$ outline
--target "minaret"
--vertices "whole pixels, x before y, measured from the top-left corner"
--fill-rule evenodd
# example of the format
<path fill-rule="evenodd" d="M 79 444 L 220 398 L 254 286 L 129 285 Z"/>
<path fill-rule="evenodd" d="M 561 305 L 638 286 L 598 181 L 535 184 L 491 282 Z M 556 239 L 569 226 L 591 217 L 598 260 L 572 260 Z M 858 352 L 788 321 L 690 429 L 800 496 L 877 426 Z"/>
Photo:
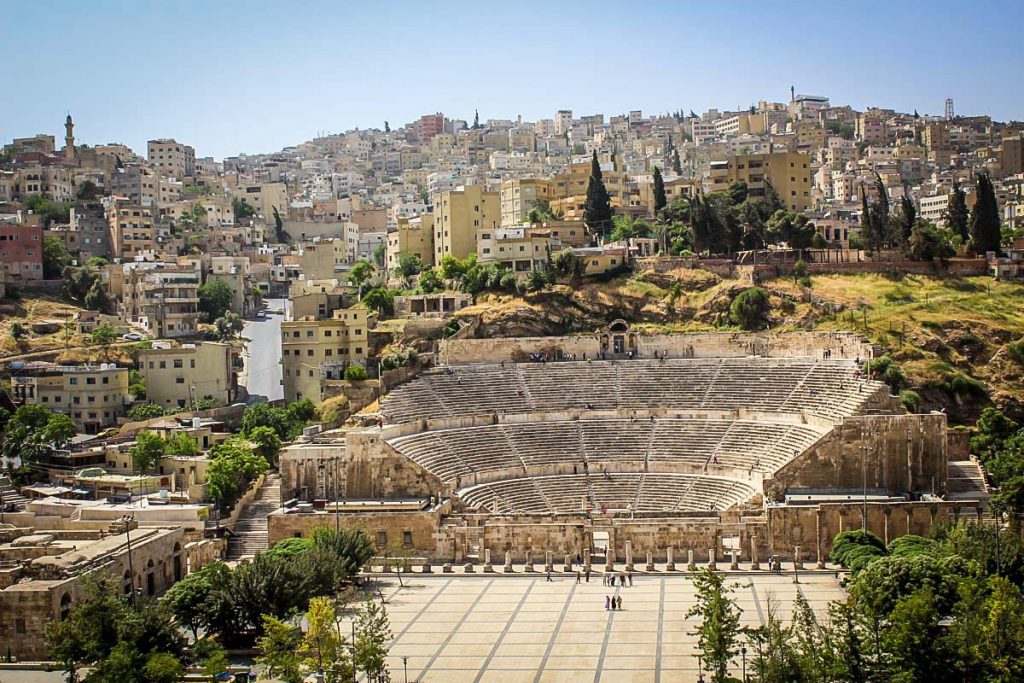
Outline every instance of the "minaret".
<path fill-rule="evenodd" d="M 73 131 L 74 125 L 70 113 L 67 114 L 65 126 L 66 132 L 64 153 L 65 159 L 72 162 L 75 158 L 74 136 Z"/>

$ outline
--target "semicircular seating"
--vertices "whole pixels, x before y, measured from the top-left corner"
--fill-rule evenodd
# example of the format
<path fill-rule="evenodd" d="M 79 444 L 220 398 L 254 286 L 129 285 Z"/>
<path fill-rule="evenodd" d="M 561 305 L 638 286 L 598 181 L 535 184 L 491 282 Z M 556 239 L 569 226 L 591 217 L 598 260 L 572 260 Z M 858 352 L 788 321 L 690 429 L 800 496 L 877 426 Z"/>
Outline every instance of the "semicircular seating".
<path fill-rule="evenodd" d="M 729 479 L 698 475 L 650 473 L 623 473 L 604 476 L 560 475 L 503 480 L 465 488 L 458 492 L 459 497 L 468 508 L 502 514 L 570 514 L 593 510 L 630 510 L 634 512 L 707 512 L 720 511 L 750 499 L 756 492 L 749 484 Z"/>

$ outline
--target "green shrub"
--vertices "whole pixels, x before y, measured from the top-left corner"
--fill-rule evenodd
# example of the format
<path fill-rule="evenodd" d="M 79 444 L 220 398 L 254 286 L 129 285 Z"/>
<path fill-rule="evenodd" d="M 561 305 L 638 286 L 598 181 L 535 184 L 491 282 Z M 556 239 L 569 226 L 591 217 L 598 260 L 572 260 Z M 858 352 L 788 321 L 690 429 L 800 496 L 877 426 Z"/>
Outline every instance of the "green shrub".
<path fill-rule="evenodd" d="M 907 389 L 900 392 L 899 397 L 900 402 L 907 411 L 912 413 L 916 412 L 921 401 L 921 396 L 915 391 Z"/>
<path fill-rule="evenodd" d="M 853 559 L 864 554 L 873 552 L 880 556 L 884 556 L 886 552 L 885 544 L 879 537 L 868 531 L 858 529 L 840 533 L 835 537 L 830 557 L 832 562 L 848 567 Z M 861 548 L 869 548 L 869 551 L 862 551 Z"/>
<path fill-rule="evenodd" d="M 348 381 L 360 381 L 368 379 L 368 376 L 365 368 L 359 365 L 350 365 L 345 370 L 344 375 L 344 379 Z"/>
<path fill-rule="evenodd" d="M 963 373 L 957 372 L 949 381 L 949 385 L 953 393 L 962 396 L 983 399 L 988 397 L 988 391 L 982 382 Z"/>
<path fill-rule="evenodd" d="M 896 538 L 889 543 L 888 550 L 890 556 L 899 557 L 908 557 L 921 554 L 930 554 L 935 550 L 936 546 L 935 541 L 913 534 L 910 534 Z"/>
<path fill-rule="evenodd" d="M 900 367 L 889 355 L 885 355 L 872 359 L 868 364 L 868 371 L 875 374 L 876 379 L 883 381 L 890 386 L 892 391 L 898 393 L 905 386 L 906 380 L 904 375 Z"/>
<path fill-rule="evenodd" d="M 1024 339 L 1014 342 L 1007 345 L 1007 349 L 1008 353 L 1013 360 L 1022 365 L 1024 365 Z"/>

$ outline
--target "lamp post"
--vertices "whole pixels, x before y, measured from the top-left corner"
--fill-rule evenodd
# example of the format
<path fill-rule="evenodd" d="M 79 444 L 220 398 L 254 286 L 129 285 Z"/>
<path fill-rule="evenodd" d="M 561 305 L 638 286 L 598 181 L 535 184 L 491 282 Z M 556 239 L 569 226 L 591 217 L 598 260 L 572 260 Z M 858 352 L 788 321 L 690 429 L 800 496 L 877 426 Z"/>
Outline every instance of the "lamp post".
<path fill-rule="evenodd" d="M 335 523 L 336 533 L 340 533 L 339 483 L 339 460 L 338 456 L 333 456 L 334 470 Z"/>
<path fill-rule="evenodd" d="M 408 675 L 407 668 L 408 656 L 403 656 L 402 659 L 403 663 L 404 679 L 404 683 L 408 683 Z"/>
<path fill-rule="evenodd" d="M 706 683 L 703 675 L 703 670 L 702 655 L 698 655 L 698 683 Z"/>
<path fill-rule="evenodd" d="M 747 683 L 746 666 L 746 656 L 747 650 L 745 645 L 741 645 L 742 669 L 742 682 Z"/>

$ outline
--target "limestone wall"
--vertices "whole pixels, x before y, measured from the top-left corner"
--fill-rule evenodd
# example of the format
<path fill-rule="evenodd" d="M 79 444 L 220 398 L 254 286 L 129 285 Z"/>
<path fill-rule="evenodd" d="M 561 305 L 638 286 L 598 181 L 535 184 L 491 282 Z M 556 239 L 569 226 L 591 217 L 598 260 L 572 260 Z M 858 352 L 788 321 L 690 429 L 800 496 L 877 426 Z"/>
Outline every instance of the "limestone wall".
<path fill-rule="evenodd" d="M 341 526 L 348 528 L 355 526 L 364 529 L 376 545 L 386 538 L 386 545 L 403 543 L 405 532 L 412 533 L 412 552 L 434 556 L 442 508 L 438 507 L 432 510 L 421 511 L 361 512 L 347 512 L 341 515 Z M 309 537 L 315 527 L 334 527 L 335 519 L 333 513 L 320 511 L 308 513 L 278 511 L 268 516 L 268 538 L 270 546 L 284 539 L 295 537 Z"/>
<path fill-rule="evenodd" d="M 862 490 L 865 482 L 870 491 L 883 491 L 895 495 L 910 493 L 930 493 L 941 496 L 947 491 L 947 459 L 946 416 L 942 414 L 923 415 L 869 415 L 849 417 L 804 454 L 781 468 L 765 485 L 766 499 L 781 501 L 787 489 L 833 489 Z"/>
<path fill-rule="evenodd" d="M 701 333 L 658 335 L 637 334 L 637 343 L 640 356 L 646 358 L 667 351 L 670 357 L 681 358 L 691 357 L 698 358 L 743 357 L 750 355 L 777 357 L 821 357 L 823 350 L 832 350 L 832 358 L 865 359 L 872 357 L 872 345 L 856 334 L 840 332 L 793 332 L 789 333 Z M 600 333 L 560 337 L 533 337 L 494 339 L 453 339 L 440 341 L 437 356 L 439 363 L 446 364 L 496 362 L 527 358 L 530 353 L 567 354 L 576 353 L 578 358 L 595 358 L 600 350 Z"/>

